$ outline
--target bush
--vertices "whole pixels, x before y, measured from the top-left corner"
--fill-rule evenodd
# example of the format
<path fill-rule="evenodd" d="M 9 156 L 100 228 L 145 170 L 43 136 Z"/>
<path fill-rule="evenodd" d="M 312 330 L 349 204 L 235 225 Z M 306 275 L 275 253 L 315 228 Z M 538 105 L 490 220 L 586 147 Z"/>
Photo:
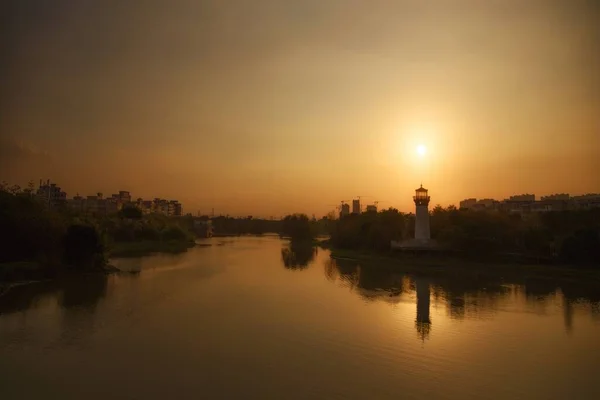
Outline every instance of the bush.
<path fill-rule="evenodd" d="M 105 261 L 104 256 L 104 247 L 100 236 L 95 227 L 87 225 L 70 225 L 63 240 L 64 250 L 64 255 L 63 260 L 68 267 L 73 268 L 87 270 L 104 266 Z"/>
<path fill-rule="evenodd" d="M 290 238 L 295 241 L 305 241 L 310 240 L 314 237 L 312 228 L 311 223 L 308 217 L 304 214 L 293 214 L 285 217 L 282 222 L 281 234 Z"/>
<path fill-rule="evenodd" d="M 390 209 L 375 213 L 364 213 L 361 215 L 351 215 L 340 219 L 335 222 L 331 234 L 331 242 L 335 247 L 352 249 L 361 248 L 379 251 L 390 249 L 390 241 L 399 239 L 405 235 L 406 220 L 406 216 L 394 209 Z"/>
<path fill-rule="evenodd" d="M 65 223 L 59 214 L 49 209 L 35 197 L 18 195 L 0 191 L 0 235 L 3 239 L 0 243 L 0 262 L 29 261 L 38 261 L 46 263 L 59 262 L 61 257 L 61 250 L 60 241 L 65 231 Z"/>
<path fill-rule="evenodd" d="M 138 208 L 134 206 L 124 206 L 119 212 L 119 217 L 124 218 L 131 219 L 135 219 L 140 220 L 143 216 L 142 211 Z"/>
<path fill-rule="evenodd" d="M 184 241 L 189 239 L 189 234 L 179 226 L 170 226 L 165 229 L 161 232 L 161 236 L 162 240 L 169 241 Z"/>
<path fill-rule="evenodd" d="M 586 264 L 600 267 L 600 235 L 598 229 L 581 229 L 576 232 L 564 240 L 560 250 L 560 259 L 564 262 L 578 264 Z"/>

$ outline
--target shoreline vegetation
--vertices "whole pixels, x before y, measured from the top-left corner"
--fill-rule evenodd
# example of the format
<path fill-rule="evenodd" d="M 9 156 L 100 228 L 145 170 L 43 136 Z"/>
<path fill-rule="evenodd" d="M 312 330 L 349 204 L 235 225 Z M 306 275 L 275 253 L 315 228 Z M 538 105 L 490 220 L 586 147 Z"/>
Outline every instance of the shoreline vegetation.
<path fill-rule="evenodd" d="M 470 260 L 454 256 L 434 254 L 410 254 L 398 252 L 378 253 L 367 251 L 340 249 L 335 249 L 326 244 L 321 247 L 330 250 L 332 259 L 356 263 L 366 268 L 382 268 L 397 272 L 401 272 L 416 275 L 423 275 L 439 277 L 444 276 L 485 279 L 499 279 L 514 283 L 530 279 L 554 281 L 559 282 L 564 281 L 579 282 L 600 287 L 600 270 L 591 268 L 580 268 L 576 266 L 563 264 L 552 264 L 508 263 L 501 260 Z"/>
<path fill-rule="evenodd" d="M 537 213 L 526 217 L 507 213 L 467 211 L 435 206 L 430 214 L 432 237 L 446 249 L 445 254 L 412 254 L 391 252 L 390 241 L 414 236 L 414 215 L 402 213 L 392 208 L 376 212 L 367 212 L 338 219 L 329 216 L 318 220 L 302 214 L 291 214 L 280 220 L 264 220 L 251 218 L 217 217 L 213 219 L 214 237 L 229 237 L 245 235 L 277 235 L 291 241 L 281 256 L 290 268 L 304 268 L 314 256 L 311 247 L 329 248 L 333 258 L 356 260 L 369 267 L 374 264 L 413 273 L 513 276 L 521 278 L 546 276 L 550 279 L 586 279 L 598 283 L 600 267 L 600 209 Z M 0 244 L 0 282 L 50 279 L 73 273 L 106 272 L 115 271 L 108 263 L 110 257 L 134 257 L 157 253 L 179 253 L 197 245 L 194 220 L 191 216 L 171 217 L 155 214 L 143 215 L 139 209 L 127 206 L 114 215 L 81 215 L 65 206 L 48 207 L 30 190 L 0 185 L 0 231 L 5 239 Z"/>
<path fill-rule="evenodd" d="M 109 258 L 140 256 L 159 252 L 168 253 L 176 253 L 183 252 L 195 245 L 195 235 L 193 231 L 193 220 L 185 217 L 169 217 L 157 214 L 142 215 L 141 211 L 133 206 L 125 207 L 117 213 L 110 215 L 77 213 L 65 204 L 59 204 L 51 207 L 33 194 L 33 188 L 23 189 L 17 186 L 9 187 L 3 183 L 0 187 L 0 233 L 4 239 L 0 243 L 0 282 L 25 282 L 55 279 L 76 274 L 99 273 L 109 273 L 119 271 L 109 264 Z"/>
<path fill-rule="evenodd" d="M 154 254 L 155 253 L 165 253 L 176 254 L 184 252 L 197 245 L 192 239 L 191 241 L 146 241 L 122 242 L 113 244 L 108 250 L 107 254 L 109 258 L 117 258 L 136 257 Z"/>

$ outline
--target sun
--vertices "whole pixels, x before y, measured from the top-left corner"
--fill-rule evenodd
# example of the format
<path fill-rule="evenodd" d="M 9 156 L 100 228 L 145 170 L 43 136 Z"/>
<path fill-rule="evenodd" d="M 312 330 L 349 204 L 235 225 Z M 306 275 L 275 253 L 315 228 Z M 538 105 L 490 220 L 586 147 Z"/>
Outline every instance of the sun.
<path fill-rule="evenodd" d="M 416 147 L 416 151 L 419 156 L 423 156 L 427 153 L 427 149 L 425 145 L 424 145 L 421 144 Z"/>

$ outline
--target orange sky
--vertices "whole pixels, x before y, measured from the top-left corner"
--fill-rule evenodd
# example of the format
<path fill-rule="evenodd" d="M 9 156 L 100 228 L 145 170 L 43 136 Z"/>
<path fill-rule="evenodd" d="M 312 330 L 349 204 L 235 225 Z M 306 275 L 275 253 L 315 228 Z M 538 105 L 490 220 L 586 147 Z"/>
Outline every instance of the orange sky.
<path fill-rule="evenodd" d="M 600 28 L 600 7 L 597 2 L 582 0 L 496 0 L 366 1 L 350 0 L 260 1 L 156 0 L 116 2 L 9 0 L 2 3 L 0 26 L 3 86 L 0 95 L 0 180 L 24 184 L 30 179 L 53 178 L 71 195 L 130 190 L 134 196 L 178 198 L 188 212 L 210 212 L 269 216 L 298 211 L 323 215 L 341 201 L 363 194 L 366 201 L 381 200 L 381 206 L 412 210 L 411 195 L 421 181 L 430 191 L 433 203 L 450 204 L 467 197 L 505 197 L 515 193 L 600 192 Z M 428 146 L 426 157 L 416 157 L 417 144 Z"/>

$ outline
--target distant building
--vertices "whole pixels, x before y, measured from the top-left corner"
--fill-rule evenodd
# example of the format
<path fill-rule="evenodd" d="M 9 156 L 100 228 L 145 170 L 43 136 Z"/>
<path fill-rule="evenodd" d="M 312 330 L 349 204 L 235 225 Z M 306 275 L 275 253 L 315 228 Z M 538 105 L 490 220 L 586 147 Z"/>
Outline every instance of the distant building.
<path fill-rule="evenodd" d="M 136 202 L 136 206 L 141 210 L 143 214 L 150 214 L 154 213 L 161 214 L 169 216 L 183 216 L 183 205 L 176 200 L 168 200 L 157 198 L 150 201 L 139 198 Z"/>
<path fill-rule="evenodd" d="M 154 207 L 154 203 L 155 202 L 146 200 L 147 201 L 142 201 L 141 205 L 141 209 L 143 214 L 151 214 L 153 211 Z"/>
<path fill-rule="evenodd" d="M 130 192 L 126 191 L 119 191 L 119 193 L 118 197 L 120 201 L 122 204 L 126 204 L 131 202 L 131 197 Z"/>
<path fill-rule="evenodd" d="M 101 192 L 84 198 L 78 195 L 71 199 L 67 202 L 71 208 L 80 212 L 88 213 L 94 215 L 105 215 L 117 213 L 125 207 L 130 206 L 137 207 L 144 214 L 148 214 L 157 213 L 169 216 L 183 216 L 183 205 L 176 200 L 169 200 L 158 198 L 151 200 L 144 200 L 138 197 L 133 203 L 130 192 L 126 191 L 119 191 L 118 194 L 112 194 L 110 197 L 104 198 Z"/>
<path fill-rule="evenodd" d="M 497 207 L 499 203 L 499 202 L 493 199 L 482 199 L 478 200 L 474 206 L 473 205 L 472 209 L 477 210 L 493 210 L 499 208 Z"/>
<path fill-rule="evenodd" d="M 154 203 L 154 212 L 165 215 L 168 215 L 169 209 L 169 204 L 167 200 L 163 199 L 155 198 Z"/>
<path fill-rule="evenodd" d="M 341 217 L 339 218 L 348 216 L 350 213 L 350 208 L 349 204 L 345 203 L 343 203 L 341 207 L 340 216 Z"/>
<path fill-rule="evenodd" d="M 569 209 L 569 200 L 547 199 L 549 200 L 543 200 L 535 202 L 529 206 L 529 212 L 543 212 L 560 211 Z"/>
<path fill-rule="evenodd" d="M 473 198 L 468 198 L 470 199 L 467 199 L 460 201 L 460 209 L 468 210 L 473 208 L 477 202 L 477 199 Z"/>
<path fill-rule="evenodd" d="M 377 206 L 375 205 L 367 205 L 366 208 L 366 212 L 373 213 L 377 213 Z"/>
<path fill-rule="evenodd" d="M 550 200 L 555 200 L 568 201 L 571 199 L 570 198 L 569 194 L 565 193 L 560 193 L 562 194 L 554 194 L 545 196 L 541 196 L 541 201 Z"/>
<path fill-rule="evenodd" d="M 570 199 L 574 208 L 579 209 L 583 209 L 600 208 L 600 194 L 596 193 L 591 193 L 583 195 L 574 196 Z"/>
<path fill-rule="evenodd" d="M 577 209 L 583 209 L 600 208 L 600 194 L 592 193 L 572 197 L 567 193 L 559 193 L 543 196 L 536 202 L 534 194 L 527 194 L 511 196 L 503 201 L 499 202 L 493 199 L 482 199 L 478 201 L 474 198 L 466 199 L 460 202 L 460 209 L 481 210 L 499 210 L 506 212 L 523 215 L 533 213 L 559 211 Z"/>
<path fill-rule="evenodd" d="M 78 194 L 72 199 L 67 200 L 67 203 L 70 208 L 78 212 L 84 212 L 85 210 L 85 199 Z"/>
<path fill-rule="evenodd" d="M 171 200 L 168 205 L 168 211 L 167 215 L 172 216 L 182 216 L 183 214 L 182 205 L 176 200 Z"/>
<path fill-rule="evenodd" d="M 214 229 L 211 219 L 206 219 L 208 220 L 198 218 L 194 218 L 193 223 L 195 233 L 200 237 L 212 237 L 214 233 Z"/>
<path fill-rule="evenodd" d="M 499 201 L 492 199 L 482 199 L 478 200 L 474 198 L 470 198 L 464 200 L 460 202 L 460 209 L 465 210 L 474 210 L 478 211 L 485 210 L 493 210 L 498 208 Z"/>
<path fill-rule="evenodd" d="M 360 200 L 358 199 L 354 199 L 356 200 L 352 200 L 352 213 L 355 214 L 360 214 L 361 212 Z"/>
<path fill-rule="evenodd" d="M 97 193 L 97 195 L 92 195 L 88 196 L 85 200 L 85 212 L 89 214 L 96 215 L 107 215 L 106 199 L 104 199 L 102 193 Z"/>
<path fill-rule="evenodd" d="M 514 195 L 505 200 L 499 204 L 499 209 L 505 212 L 516 214 L 525 214 L 530 213 L 533 206 L 535 202 L 535 194 L 523 194 L 521 195 Z"/>
<path fill-rule="evenodd" d="M 43 183 L 41 179 L 36 195 L 46 204 L 51 207 L 55 207 L 61 204 L 66 203 L 67 198 L 67 194 L 58 186 L 54 183 L 50 183 L 49 178 L 46 183 Z"/>
<path fill-rule="evenodd" d="M 533 194 L 522 194 L 520 195 L 514 195 L 509 197 L 508 201 L 519 202 L 534 202 L 535 200 L 535 195 Z"/>

